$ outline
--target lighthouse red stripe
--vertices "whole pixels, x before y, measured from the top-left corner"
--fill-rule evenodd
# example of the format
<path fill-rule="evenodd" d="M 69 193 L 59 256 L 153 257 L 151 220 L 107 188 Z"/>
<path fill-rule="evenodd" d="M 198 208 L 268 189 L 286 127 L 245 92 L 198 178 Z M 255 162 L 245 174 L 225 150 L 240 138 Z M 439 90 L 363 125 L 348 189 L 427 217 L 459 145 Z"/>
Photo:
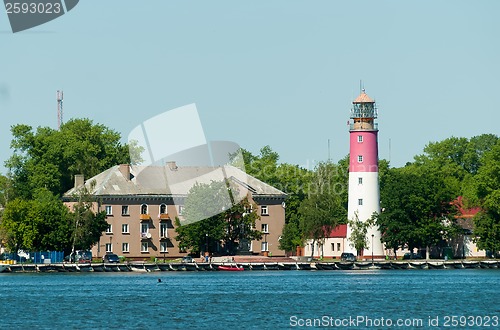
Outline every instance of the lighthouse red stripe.
<path fill-rule="evenodd" d="M 378 172 L 378 160 L 377 131 L 350 131 L 350 163 L 349 172 Z M 361 136 L 362 141 L 360 142 L 359 136 Z M 362 159 L 360 162 L 360 155 Z"/>

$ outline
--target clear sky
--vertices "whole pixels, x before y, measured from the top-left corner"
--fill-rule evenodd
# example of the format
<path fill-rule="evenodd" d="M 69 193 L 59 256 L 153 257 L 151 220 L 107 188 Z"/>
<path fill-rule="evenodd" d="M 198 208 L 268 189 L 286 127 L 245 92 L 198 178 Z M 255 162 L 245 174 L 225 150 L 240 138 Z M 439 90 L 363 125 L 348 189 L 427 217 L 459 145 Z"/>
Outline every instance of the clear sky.
<path fill-rule="evenodd" d="M 352 101 L 358 94 L 361 79 L 368 95 L 377 101 L 379 112 L 379 138 L 380 158 L 390 159 L 393 166 L 402 166 L 422 150 L 427 143 L 453 136 L 470 137 L 484 133 L 498 134 L 500 111 L 496 96 L 500 89 L 500 1 L 338 1 L 256 0 L 252 1 L 82 0 L 73 10 L 55 20 L 26 31 L 12 34 L 5 11 L 0 13 L 0 160 L 2 164 L 10 155 L 10 126 L 18 123 L 57 127 L 56 90 L 64 89 L 64 119 L 86 117 L 122 133 L 125 140 L 131 130 L 145 120 L 165 111 L 195 102 L 208 140 L 230 140 L 256 154 L 263 145 L 269 145 L 281 155 L 281 161 L 309 167 L 328 158 L 328 139 L 332 160 L 337 161 L 349 152 L 348 121 Z M 165 127 L 165 139 L 175 139 Z"/>

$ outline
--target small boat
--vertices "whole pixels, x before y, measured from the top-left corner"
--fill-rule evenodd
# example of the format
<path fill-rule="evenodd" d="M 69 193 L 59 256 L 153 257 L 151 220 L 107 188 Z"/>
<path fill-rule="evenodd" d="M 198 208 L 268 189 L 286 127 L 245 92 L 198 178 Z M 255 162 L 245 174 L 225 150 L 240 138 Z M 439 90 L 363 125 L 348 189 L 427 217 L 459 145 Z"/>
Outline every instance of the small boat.
<path fill-rule="evenodd" d="M 483 260 L 485 261 L 480 261 L 480 267 L 483 268 L 497 268 L 498 266 L 498 261 L 494 260 Z"/>
<path fill-rule="evenodd" d="M 242 271 L 245 269 L 242 267 L 240 267 L 236 265 L 219 265 L 218 268 L 218 270 L 223 271 Z"/>
<path fill-rule="evenodd" d="M 4 264 L 0 263 L 0 273 L 5 272 L 3 271 L 7 272 L 9 270 L 9 266 L 8 264 Z"/>
<path fill-rule="evenodd" d="M 352 270 L 354 267 L 354 262 L 350 261 L 346 262 L 340 261 L 342 262 L 337 262 L 336 266 L 341 270 Z"/>

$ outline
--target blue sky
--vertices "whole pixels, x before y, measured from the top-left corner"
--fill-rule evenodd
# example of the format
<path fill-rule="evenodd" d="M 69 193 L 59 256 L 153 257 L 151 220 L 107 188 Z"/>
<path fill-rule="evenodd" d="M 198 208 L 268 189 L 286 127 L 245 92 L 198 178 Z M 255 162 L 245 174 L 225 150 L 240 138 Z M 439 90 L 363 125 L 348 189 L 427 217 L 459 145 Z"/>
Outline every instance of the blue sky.
<path fill-rule="evenodd" d="M 499 108 L 495 99 L 500 86 L 500 38 L 499 1 L 244 1 L 84 0 L 62 17 L 24 32 L 12 33 L 5 13 L 0 12 L 0 163 L 10 156 L 10 126 L 19 123 L 57 127 L 56 90 L 64 89 L 64 118 L 86 117 L 120 132 L 125 139 L 131 130 L 142 122 L 165 111 L 196 102 L 207 140 L 231 140 L 256 154 L 263 145 L 269 145 L 281 155 L 281 161 L 308 167 L 328 158 L 328 139 L 332 160 L 337 161 L 349 152 L 348 122 L 351 102 L 359 93 L 359 83 L 362 79 L 367 92 L 379 104 L 379 158 L 390 159 L 393 166 L 402 166 L 422 150 L 427 143 L 453 136 L 470 137 L 484 133 L 498 134 Z M 166 128 L 165 139 L 175 139 Z"/>

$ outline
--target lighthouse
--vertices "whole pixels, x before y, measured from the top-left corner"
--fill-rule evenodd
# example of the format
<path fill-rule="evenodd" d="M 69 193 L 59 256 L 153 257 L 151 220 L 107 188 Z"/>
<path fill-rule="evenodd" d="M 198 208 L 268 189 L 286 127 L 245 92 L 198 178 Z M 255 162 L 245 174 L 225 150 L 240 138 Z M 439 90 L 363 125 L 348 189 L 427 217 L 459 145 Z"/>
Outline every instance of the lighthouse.
<path fill-rule="evenodd" d="M 374 100 L 369 97 L 363 88 L 360 95 L 352 102 L 352 107 L 350 117 L 350 155 L 348 193 L 348 220 L 358 220 L 364 222 L 371 218 L 374 212 L 380 213 L 380 195 L 378 169 L 378 125 L 375 121 L 377 117 L 377 109 Z M 384 250 L 380 232 L 375 225 L 367 229 L 367 247 L 362 251 L 358 251 L 366 258 L 377 257 L 379 258 L 384 256 Z M 351 252 L 356 254 L 356 250 L 351 244 L 350 239 L 352 227 L 348 224 L 347 233 L 347 243 L 344 248 L 346 252 Z"/>

